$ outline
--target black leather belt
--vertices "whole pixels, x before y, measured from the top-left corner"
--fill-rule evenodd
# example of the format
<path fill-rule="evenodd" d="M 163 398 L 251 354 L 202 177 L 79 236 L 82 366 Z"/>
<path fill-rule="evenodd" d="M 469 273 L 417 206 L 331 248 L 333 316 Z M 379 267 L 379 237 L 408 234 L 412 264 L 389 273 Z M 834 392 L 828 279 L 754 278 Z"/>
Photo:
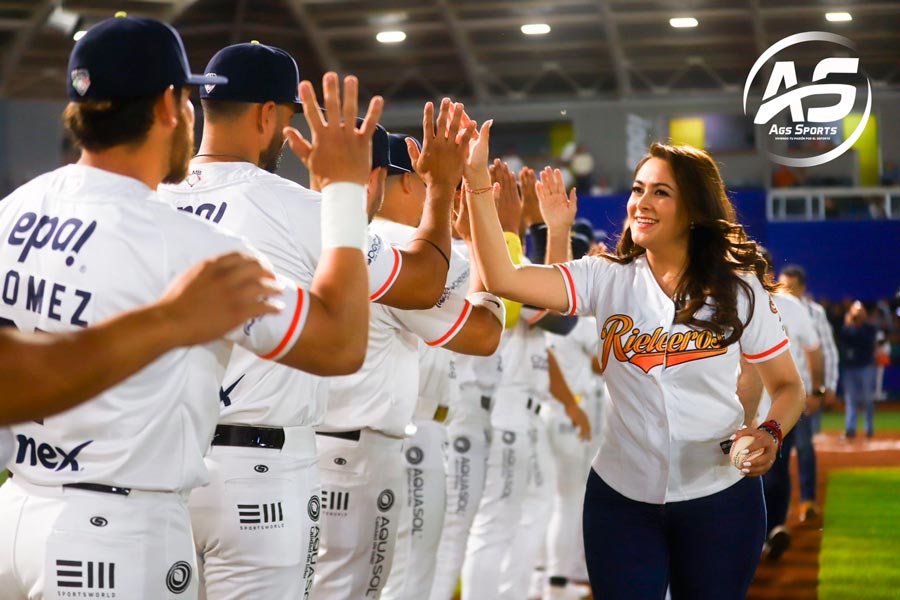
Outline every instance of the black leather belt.
<path fill-rule="evenodd" d="M 528 398 L 526 407 L 529 411 L 533 410 L 536 415 L 540 413 L 541 408 L 541 404 L 531 398 Z"/>
<path fill-rule="evenodd" d="M 481 396 L 481 407 L 485 410 L 489 412 L 490 412 L 491 409 L 492 399 L 490 396 Z"/>
<path fill-rule="evenodd" d="M 283 428 L 258 427 L 252 426 L 219 424 L 216 428 L 211 445 L 216 446 L 228 446 L 283 449 L 285 441 L 285 434 Z"/>
<path fill-rule="evenodd" d="M 72 484 L 64 484 L 62 487 L 66 489 L 76 489 L 103 493 L 127 496 L 131 493 L 131 489 L 127 488 L 104 485 L 100 484 L 86 483 L 74 483 Z"/>
<path fill-rule="evenodd" d="M 352 430 L 354 431 L 338 432 L 329 432 L 317 431 L 315 435 L 319 435 L 359 442 L 360 438 L 361 430 Z"/>

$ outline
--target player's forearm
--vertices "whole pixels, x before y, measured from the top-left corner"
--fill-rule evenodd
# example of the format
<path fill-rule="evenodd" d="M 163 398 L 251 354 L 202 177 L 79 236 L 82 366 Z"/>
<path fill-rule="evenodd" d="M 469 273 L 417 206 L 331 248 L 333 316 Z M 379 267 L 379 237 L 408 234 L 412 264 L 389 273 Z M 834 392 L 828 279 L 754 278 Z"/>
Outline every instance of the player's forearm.
<path fill-rule="evenodd" d="M 572 406 L 577 404 L 576 398 L 568 384 L 556 358 L 554 353 L 550 350 L 547 351 L 548 359 L 548 369 L 551 395 L 566 407 Z"/>
<path fill-rule="evenodd" d="M 545 263 L 549 265 L 567 262 L 572 259 L 570 236 L 570 230 L 567 228 L 552 228 L 548 230 Z"/>
<path fill-rule="evenodd" d="M 821 348 L 812 351 L 807 353 L 807 361 L 810 373 L 811 381 L 814 390 L 818 390 L 824 386 L 824 357 Z"/>
<path fill-rule="evenodd" d="M 342 247 L 323 250 L 309 293 L 310 308 L 305 327 L 295 345 L 279 362 L 318 375 L 326 376 L 348 374 L 357 371 L 364 361 L 368 337 L 369 306 L 367 271 L 362 253 L 359 249 Z"/>
<path fill-rule="evenodd" d="M 517 300 L 510 294 L 512 281 L 517 273 L 510 257 L 494 204 L 491 191 L 475 194 L 466 194 L 472 232 L 472 255 L 486 287 L 491 293 Z"/>
<path fill-rule="evenodd" d="M 128 313 L 92 327 L 75 332 L 33 335 L 14 333 L 0 345 L 0 385 L 4 390 L 4 400 L 0 417 L 0 425 L 44 417 L 69 409 L 127 378 L 166 352 L 180 345 L 179 331 L 165 317 L 165 309 L 156 305 Z"/>
<path fill-rule="evenodd" d="M 769 413 L 764 420 L 775 420 L 780 424 L 783 434 L 787 435 L 794 427 L 805 409 L 805 391 L 798 374 L 796 379 L 779 383 L 770 393 L 772 403 Z"/>

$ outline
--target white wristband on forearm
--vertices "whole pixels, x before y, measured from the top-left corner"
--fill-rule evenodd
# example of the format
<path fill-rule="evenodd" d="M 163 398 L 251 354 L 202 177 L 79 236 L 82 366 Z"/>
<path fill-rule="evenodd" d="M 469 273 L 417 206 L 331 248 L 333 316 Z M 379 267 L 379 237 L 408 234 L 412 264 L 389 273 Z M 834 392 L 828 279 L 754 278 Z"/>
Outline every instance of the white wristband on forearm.
<path fill-rule="evenodd" d="M 322 249 L 346 247 L 358 249 L 364 251 L 367 246 L 367 230 L 368 224 L 366 187 L 360 184 L 345 182 L 331 183 L 322 190 L 321 223 Z"/>
<path fill-rule="evenodd" d="M 479 292 L 471 294 L 466 298 L 468 302 L 474 306 L 482 307 L 488 310 L 500 322 L 501 326 L 505 326 L 506 316 L 506 308 L 500 298 L 492 294 L 485 292 Z"/>

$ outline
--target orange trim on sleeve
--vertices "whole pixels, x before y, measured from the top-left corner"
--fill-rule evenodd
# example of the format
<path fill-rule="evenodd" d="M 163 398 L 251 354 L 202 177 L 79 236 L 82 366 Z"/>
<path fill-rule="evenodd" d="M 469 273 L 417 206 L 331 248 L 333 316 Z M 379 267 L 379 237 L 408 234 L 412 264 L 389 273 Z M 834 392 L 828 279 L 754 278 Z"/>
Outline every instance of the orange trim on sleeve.
<path fill-rule="evenodd" d="M 393 285 L 398 277 L 401 263 L 401 258 L 400 251 L 395 247 L 391 246 L 391 250 L 393 251 L 395 260 L 392 271 L 387 280 L 382 287 L 369 297 L 369 301 L 376 301 L 386 293 Z"/>
<path fill-rule="evenodd" d="M 789 341 L 786 337 L 783 341 L 767 351 L 760 354 L 755 355 L 751 355 L 743 354 L 743 357 L 748 360 L 759 360 L 771 355 L 781 349 L 789 343 Z"/>
<path fill-rule="evenodd" d="M 571 310 L 566 314 L 569 316 L 574 316 L 577 311 L 577 301 L 574 281 L 568 268 L 564 265 L 558 263 L 557 267 L 563 272 L 569 288 L 571 296 Z"/>
<path fill-rule="evenodd" d="M 465 303 L 464 309 L 457 320 L 448 332 L 438 339 L 433 341 L 425 341 L 426 345 L 433 347 L 442 345 L 455 335 L 466 321 L 472 310 L 472 306 L 467 300 Z"/>
<path fill-rule="evenodd" d="M 537 312 L 534 316 L 530 318 L 526 318 L 526 322 L 530 325 L 533 325 L 549 313 L 550 310 L 544 309 Z"/>
<path fill-rule="evenodd" d="M 287 332 L 282 340 L 274 350 L 267 354 L 258 356 L 264 359 L 270 359 L 277 356 L 281 353 L 292 338 L 299 322 L 302 312 L 305 295 L 303 289 L 297 286 L 298 296 L 298 301 L 293 315 L 292 320 Z"/>

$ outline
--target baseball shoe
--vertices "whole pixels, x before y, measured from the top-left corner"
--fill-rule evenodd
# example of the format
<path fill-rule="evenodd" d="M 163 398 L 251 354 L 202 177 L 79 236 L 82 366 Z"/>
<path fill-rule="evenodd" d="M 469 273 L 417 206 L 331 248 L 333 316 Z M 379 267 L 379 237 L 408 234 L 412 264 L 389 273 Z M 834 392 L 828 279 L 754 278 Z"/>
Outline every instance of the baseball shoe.
<path fill-rule="evenodd" d="M 766 558 L 771 561 L 778 561 L 790 545 L 790 535 L 785 527 L 782 525 L 774 528 L 770 533 L 765 544 L 768 550 Z"/>
<path fill-rule="evenodd" d="M 815 502 L 809 501 L 803 501 L 799 511 L 799 518 L 800 522 L 805 522 L 816 518 L 819 514 L 819 510 Z"/>

